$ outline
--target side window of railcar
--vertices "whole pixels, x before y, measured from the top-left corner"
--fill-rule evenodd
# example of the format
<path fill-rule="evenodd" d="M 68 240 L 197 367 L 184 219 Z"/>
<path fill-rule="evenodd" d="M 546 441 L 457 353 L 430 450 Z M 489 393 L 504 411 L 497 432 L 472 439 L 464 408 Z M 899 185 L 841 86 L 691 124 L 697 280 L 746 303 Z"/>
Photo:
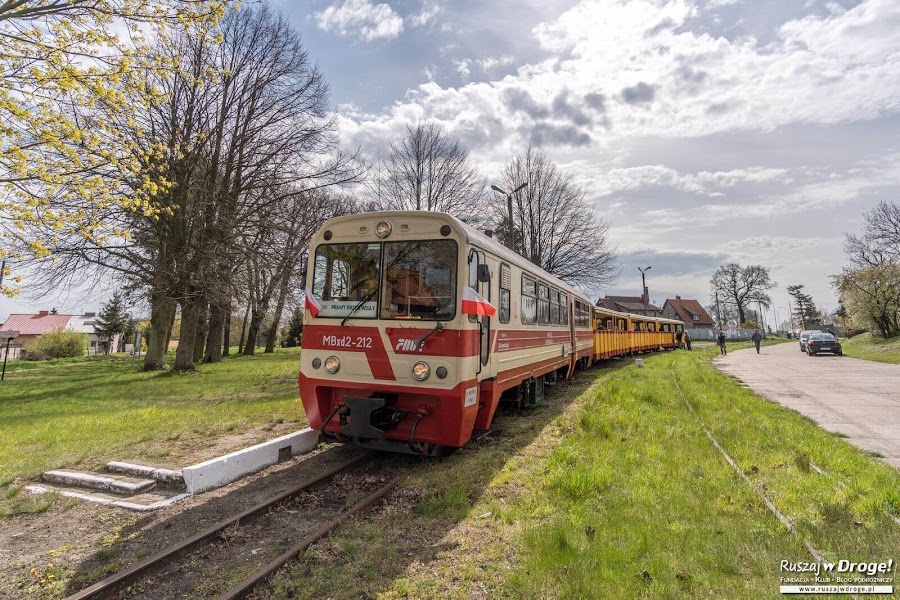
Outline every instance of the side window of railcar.
<path fill-rule="evenodd" d="M 560 314 L 561 312 L 560 323 L 564 326 L 568 326 L 568 295 L 560 293 Z"/>
<path fill-rule="evenodd" d="M 549 324 L 550 311 L 549 288 L 544 284 L 540 283 L 538 286 L 539 295 L 538 296 L 538 318 L 539 324 L 545 325 Z"/>
<path fill-rule="evenodd" d="M 500 270 L 500 281 L 499 304 L 499 321 L 504 324 L 509 323 L 510 317 L 511 278 L 510 266 L 501 263 Z"/>
<path fill-rule="evenodd" d="M 536 284 L 535 280 L 523 275 L 522 280 L 521 318 L 522 324 L 535 324 L 537 319 L 537 313 Z"/>
<path fill-rule="evenodd" d="M 477 291 L 479 286 L 477 276 L 479 260 L 479 253 L 475 250 L 470 250 L 468 258 L 468 286 Z M 476 322 L 478 318 L 475 314 L 468 314 L 468 320 L 473 323 Z"/>
<path fill-rule="evenodd" d="M 550 323 L 554 325 L 560 325 L 560 304 L 559 306 L 560 295 L 558 290 L 552 289 L 550 291 Z"/>

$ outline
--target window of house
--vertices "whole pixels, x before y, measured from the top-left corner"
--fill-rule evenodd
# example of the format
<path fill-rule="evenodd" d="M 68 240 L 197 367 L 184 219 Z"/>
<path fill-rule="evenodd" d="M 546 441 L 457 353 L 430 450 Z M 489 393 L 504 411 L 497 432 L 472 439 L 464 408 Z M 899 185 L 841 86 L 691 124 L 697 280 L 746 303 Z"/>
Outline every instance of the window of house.
<path fill-rule="evenodd" d="M 511 280 L 511 273 L 509 265 L 501 264 L 500 269 L 499 314 L 499 321 L 504 324 L 509 323 L 510 317 Z"/>
<path fill-rule="evenodd" d="M 524 324 L 535 324 L 537 320 L 537 290 L 535 280 L 524 275 L 522 277 L 522 295 L 521 322 Z"/>
<path fill-rule="evenodd" d="M 700 315 L 696 314 L 693 314 L 692 316 L 694 321 L 699 321 L 700 319 Z"/>
<path fill-rule="evenodd" d="M 539 324 L 546 325 L 550 323 L 550 304 L 549 287 L 542 283 L 538 283 L 538 320 Z"/>

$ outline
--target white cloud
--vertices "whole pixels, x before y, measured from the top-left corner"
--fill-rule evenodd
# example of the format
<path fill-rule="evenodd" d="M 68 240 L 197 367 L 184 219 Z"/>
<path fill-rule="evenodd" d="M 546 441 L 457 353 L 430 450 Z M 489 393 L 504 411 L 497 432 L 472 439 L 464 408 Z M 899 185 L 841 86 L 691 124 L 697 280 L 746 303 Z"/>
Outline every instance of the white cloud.
<path fill-rule="evenodd" d="M 425 5 L 419 13 L 410 15 L 407 19 L 408 24 L 413 27 L 421 27 L 425 25 L 435 17 L 441 8 L 437 4 L 430 6 Z"/>
<path fill-rule="evenodd" d="M 345 0 L 337 4 L 332 5 L 315 15 L 318 26 L 325 31 L 333 32 L 343 37 L 354 38 L 367 42 L 383 39 L 391 39 L 396 37 L 403 31 L 403 19 L 387 4 L 374 4 L 366 0 Z"/>

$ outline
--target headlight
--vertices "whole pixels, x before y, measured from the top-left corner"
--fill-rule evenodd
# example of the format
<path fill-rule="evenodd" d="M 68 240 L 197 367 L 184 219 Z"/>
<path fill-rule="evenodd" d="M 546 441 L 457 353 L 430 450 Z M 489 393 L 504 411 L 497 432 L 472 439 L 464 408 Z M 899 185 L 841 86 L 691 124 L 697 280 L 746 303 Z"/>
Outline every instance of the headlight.
<path fill-rule="evenodd" d="M 338 372 L 340 368 L 340 360 L 335 356 L 330 356 L 324 360 L 324 367 L 327 372 L 331 374 L 334 374 Z"/>
<path fill-rule="evenodd" d="M 322 360 L 317 357 L 313 359 L 311 364 L 314 369 L 316 369 L 320 368 L 322 364 Z"/>
<path fill-rule="evenodd" d="M 376 234 L 379 238 L 386 238 L 391 234 L 392 230 L 392 226 L 389 222 L 383 221 L 378 223 L 375 230 Z"/>
<path fill-rule="evenodd" d="M 436 374 L 439 379 L 444 379 L 448 376 L 448 372 L 447 368 L 443 366 L 439 366 L 436 370 Z"/>
<path fill-rule="evenodd" d="M 419 381 L 425 381 L 429 377 L 430 373 L 430 366 L 425 362 L 418 362 L 413 365 L 412 373 L 414 378 Z"/>

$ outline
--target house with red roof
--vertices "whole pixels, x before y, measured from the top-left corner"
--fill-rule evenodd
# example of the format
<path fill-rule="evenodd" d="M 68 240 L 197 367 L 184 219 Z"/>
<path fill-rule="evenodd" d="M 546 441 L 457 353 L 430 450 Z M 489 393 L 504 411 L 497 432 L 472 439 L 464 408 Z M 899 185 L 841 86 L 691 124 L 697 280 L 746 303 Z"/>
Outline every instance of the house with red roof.
<path fill-rule="evenodd" d="M 87 334 L 88 338 L 88 345 L 85 350 L 90 354 L 95 354 L 101 351 L 106 340 L 101 340 L 95 335 L 93 326 L 96 318 L 95 313 L 86 313 L 82 315 L 60 314 L 53 311 L 42 310 L 35 314 L 11 314 L 0 327 L 0 331 L 18 331 L 19 335 L 11 341 L 9 349 L 9 359 L 21 358 L 22 350 L 31 346 L 39 336 L 61 328 Z M 118 346 L 119 336 L 114 336 L 113 341 L 113 349 Z M 0 350 L 0 357 L 5 350 L 5 343 Z"/>
<path fill-rule="evenodd" d="M 664 318 L 678 319 L 684 322 L 687 329 L 715 329 L 715 322 L 703 307 L 700 302 L 694 299 L 683 299 L 678 295 L 673 299 L 667 299 L 664 304 L 662 309 Z"/>

